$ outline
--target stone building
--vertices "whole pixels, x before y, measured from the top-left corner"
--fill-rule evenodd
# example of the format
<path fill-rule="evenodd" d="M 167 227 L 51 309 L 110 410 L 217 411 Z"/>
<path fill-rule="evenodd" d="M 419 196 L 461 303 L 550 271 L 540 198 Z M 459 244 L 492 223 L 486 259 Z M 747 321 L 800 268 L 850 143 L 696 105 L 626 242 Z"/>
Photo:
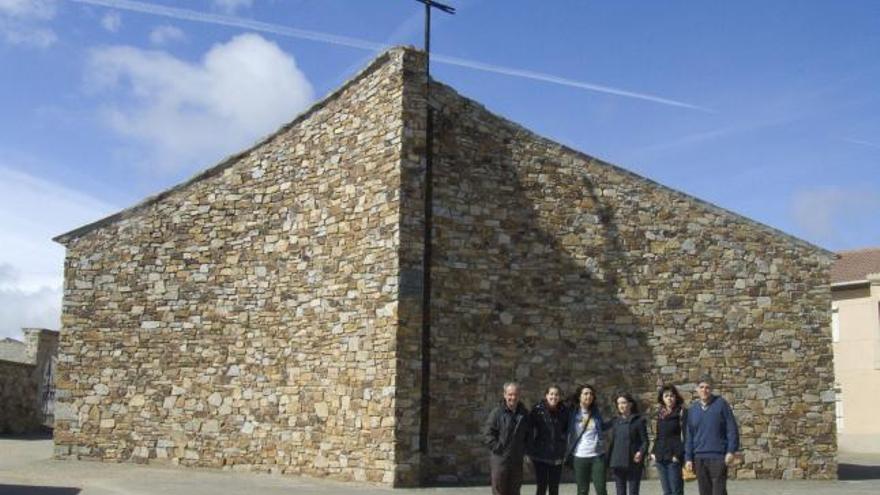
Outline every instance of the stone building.
<path fill-rule="evenodd" d="M 746 478 L 831 478 L 837 473 L 828 271 L 834 254 L 546 139 L 492 113 L 448 87 L 431 82 L 435 114 L 430 373 L 422 374 L 422 290 L 425 88 L 424 58 L 418 51 L 397 48 L 382 54 L 354 79 L 268 138 L 184 183 L 117 214 L 57 237 L 66 248 L 64 309 L 55 443 L 57 456 L 281 472 L 401 485 L 486 479 L 487 462 L 478 431 L 504 380 L 519 379 L 532 401 L 551 380 L 569 389 L 583 380 L 596 384 L 606 400 L 623 387 L 650 401 L 659 381 L 690 386 L 701 372 L 711 369 L 741 422 L 744 455 L 734 474 Z"/>
<path fill-rule="evenodd" d="M 4 351 L 0 356 L 0 434 L 7 433 L 19 434 L 39 432 L 54 425 L 54 373 L 58 347 L 58 331 L 36 328 L 24 328 L 24 342 L 13 339 L 2 339 L 0 350 Z"/>

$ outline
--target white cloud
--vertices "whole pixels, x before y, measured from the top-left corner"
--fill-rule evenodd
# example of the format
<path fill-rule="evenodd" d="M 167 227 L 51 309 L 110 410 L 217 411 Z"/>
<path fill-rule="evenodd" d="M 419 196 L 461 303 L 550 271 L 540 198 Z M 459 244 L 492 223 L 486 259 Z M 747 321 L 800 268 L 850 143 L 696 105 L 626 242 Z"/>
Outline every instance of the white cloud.
<path fill-rule="evenodd" d="M 0 19 L 0 34 L 5 41 L 10 44 L 15 45 L 33 46 L 39 48 L 47 48 L 52 45 L 57 41 L 57 36 L 51 29 L 31 27 L 25 27 L 8 22 L 4 19 Z"/>
<path fill-rule="evenodd" d="M 839 187 L 828 187 L 818 189 L 799 191 L 793 196 L 791 207 L 793 217 L 797 225 L 810 237 L 821 243 L 839 243 L 851 233 L 859 231 L 861 225 L 873 220 L 880 207 L 880 193 L 870 190 L 850 190 Z"/>
<path fill-rule="evenodd" d="M 64 248 L 51 240 L 55 236 L 115 212 L 117 208 L 84 194 L 12 169 L 0 164 L 0 254 L 0 337 L 17 335 L 20 328 L 45 326 L 58 329 L 60 312 Z"/>
<path fill-rule="evenodd" d="M 27 291 L 12 289 L 0 289 L 0 338 L 10 337 L 22 340 L 21 328 L 46 328 L 56 330 L 60 329 L 60 317 L 63 292 L 60 287 L 46 287 L 33 291 Z"/>
<path fill-rule="evenodd" d="M 240 8 L 249 8 L 253 5 L 253 0 L 213 0 L 214 9 L 215 8 L 227 14 L 233 14 L 237 12 Z"/>
<path fill-rule="evenodd" d="M 0 14 L 18 18 L 29 18 L 41 20 L 47 20 L 54 17 L 56 9 L 55 0 L 0 0 Z"/>
<path fill-rule="evenodd" d="M 281 36 L 310 40 L 338 46 L 343 46 L 373 51 L 384 50 L 391 47 L 376 42 L 328 33 L 295 28 L 280 24 L 269 23 L 236 16 L 207 13 L 134 0 L 70 0 L 83 4 L 107 7 L 181 20 L 234 27 Z M 432 54 L 432 61 L 445 64 L 473 69 L 474 70 L 566 86 L 592 92 L 612 95 L 676 107 L 711 113 L 715 113 L 714 110 L 685 102 L 661 97 L 655 95 L 581 81 L 540 72 L 501 66 L 439 54 Z"/>
<path fill-rule="evenodd" d="M 149 35 L 150 42 L 155 45 L 163 45 L 172 42 L 186 40 L 186 35 L 182 30 L 172 25 L 161 25 L 154 28 Z"/>
<path fill-rule="evenodd" d="M 97 49 L 91 53 L 87 81 L 92 90 L 101 91 L 102 100 L 119 99 L 103 108 L 107 123 L 116 131 L 154 149 L 153 164 L 167 169 L 208 165 L 223 156 L 253 143 L 256 138 L 267 134 L 305 109 L 313 100 L 312 86 L 297 66 L 295 60 L 276 45 L 255 34 L 244 34 L 212 47 L 198 63 L 189 63 L 165 52 L 118 46 Z"/>
<path fill-rule="evenodd" d="M 0 36 L 7 44 L 29 46 L 41 48 L 49 47 L 57 41 L 57 36 L 52 29 L 45 27 L 43 23 L 54 18 L 56 9 L 55 0 L 0 0 Z"/>
<path fill-rule="evenodd" d="M 0 263 L 0 287 L 13 283 L 19 279 L 19 272 L 14 266 L 9 263 Z"/>
<path fill-rule="evenodd" d="M 114 33 L 118 32 L 121 27 L 122 23 L 122 19 L 121 15 L 117 12 L 109 12 L 102 17 L 101 22 L 102 27 L 108 31 Z"/>

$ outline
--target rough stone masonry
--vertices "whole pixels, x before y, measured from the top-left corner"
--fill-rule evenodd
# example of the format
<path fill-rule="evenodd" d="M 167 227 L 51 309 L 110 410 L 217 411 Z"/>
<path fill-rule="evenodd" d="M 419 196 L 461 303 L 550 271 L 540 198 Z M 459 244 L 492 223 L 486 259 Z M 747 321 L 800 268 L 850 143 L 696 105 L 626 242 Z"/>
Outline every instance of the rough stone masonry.
<path fill-rule="evenodd" d="M 570 390 L 578 382 L 595 382 L 606 404 L 618 389 L 633 391 L 649 406 L 659 381 L 681 384 L 687 392 L 700 372 L 712 371 L 740 421 L 744 456 L 734 473 L 739 478 L 832 478 L 836 472 L 828 269 L 834 254 L 536 135 L 433 81 L 431 103 L 436 109 L 430 408 L 427 424 L 421 422 L 421 347 L 425 86 L 424 57 L 412 48 L 387 51 L 350 82 L 273 135 L 181 185 L 115 215 L 56 238 L 67 247 L 55 438 L 57 457 L 157 463 L 302 474 L 399 486 L 483 479 L 488 467 L 478 428 L 506 380 L 519 379 L 533 402 L 551 380 Z M 418 450 L 421 431 L 428 431 L 427 452 Z"/>
<path fill-rule="evenodd" d="M 23 328 L 24 342 L 8 338 L 6 353 L 0 360 L 0 434 L 29 434 L 42 432 L 47 427 L 53 424 L 54 389 L 54 367 L 58 344 L 58 331 L 38 328 Z"/>

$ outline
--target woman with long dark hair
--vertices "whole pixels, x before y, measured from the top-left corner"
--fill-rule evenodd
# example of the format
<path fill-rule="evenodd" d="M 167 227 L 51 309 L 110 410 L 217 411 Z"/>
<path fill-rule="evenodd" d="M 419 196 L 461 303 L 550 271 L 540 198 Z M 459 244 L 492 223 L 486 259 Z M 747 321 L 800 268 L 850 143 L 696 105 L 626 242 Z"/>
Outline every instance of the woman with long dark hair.
<path fill-rule="evenodd" d="M 684 458 L 684 444 L 686 428 L 687 412 L 684 406 L 684 399 L 674 385 L 665 385 L 659 389 L 657 396 L 658 410 L 655 437 L 651 458 L 655 463 L 660 479 L 663 495 L 684 495 L 684 485 L 682 475 L 682 469 Z"/>
<path fill-rule="evenodd" d="M 638 495 L 644 466 L 644 462 L 648 452 L 648 436 L 646 422 L 639 412 L 637 403 L 630 393 L 619 393 L 614 400 L 618 414 L 611 424 L 611 432 L 609 436 L 608 460 L 615 482 L 617 495 Z"/>
<path fill-rule="evenodd" d="M 563 404 L 561 388 L 556 385 L 551 385 L 546 389 L 544 398 L 535 405 L 530 412 L 531 436 L 528 453 L 535 470 L 536 486 L 536 495 L 546 495 L 549 489 L 549 495 L 558 495 L 562 468 L 566 452 L 569 415 L 569 409 Z"/>
<path fill-rule="evenodd" d="M 581 385 L 573 397 L 574 406 L 570 416 L 568 433 L 569 439 L 568 456 L 571 456 L 577 487 L 577 495 L 588 495 L 590 483 L 594 485 L 597 495 L 607 495 L 605 475 L 605 458 L 603 452 L 603 438 L 604 422 L 597 406 L 597 395 L 595 387 L 591 385 Z"/>

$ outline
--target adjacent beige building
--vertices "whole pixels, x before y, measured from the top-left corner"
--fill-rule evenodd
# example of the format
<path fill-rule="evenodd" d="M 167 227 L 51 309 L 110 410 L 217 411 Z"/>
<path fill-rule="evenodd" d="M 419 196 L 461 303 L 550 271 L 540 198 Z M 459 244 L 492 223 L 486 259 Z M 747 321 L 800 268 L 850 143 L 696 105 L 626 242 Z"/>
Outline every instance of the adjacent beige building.
<path fill-rule="evenodd" d="M 832 329 L 837 395 L 836 408 L 839 451 L 858 453 L 880 453 L 880 423 L 877 419 L 877 412 L 880 407 L 880 248 L 842 252 L 832 269 Z"/>

